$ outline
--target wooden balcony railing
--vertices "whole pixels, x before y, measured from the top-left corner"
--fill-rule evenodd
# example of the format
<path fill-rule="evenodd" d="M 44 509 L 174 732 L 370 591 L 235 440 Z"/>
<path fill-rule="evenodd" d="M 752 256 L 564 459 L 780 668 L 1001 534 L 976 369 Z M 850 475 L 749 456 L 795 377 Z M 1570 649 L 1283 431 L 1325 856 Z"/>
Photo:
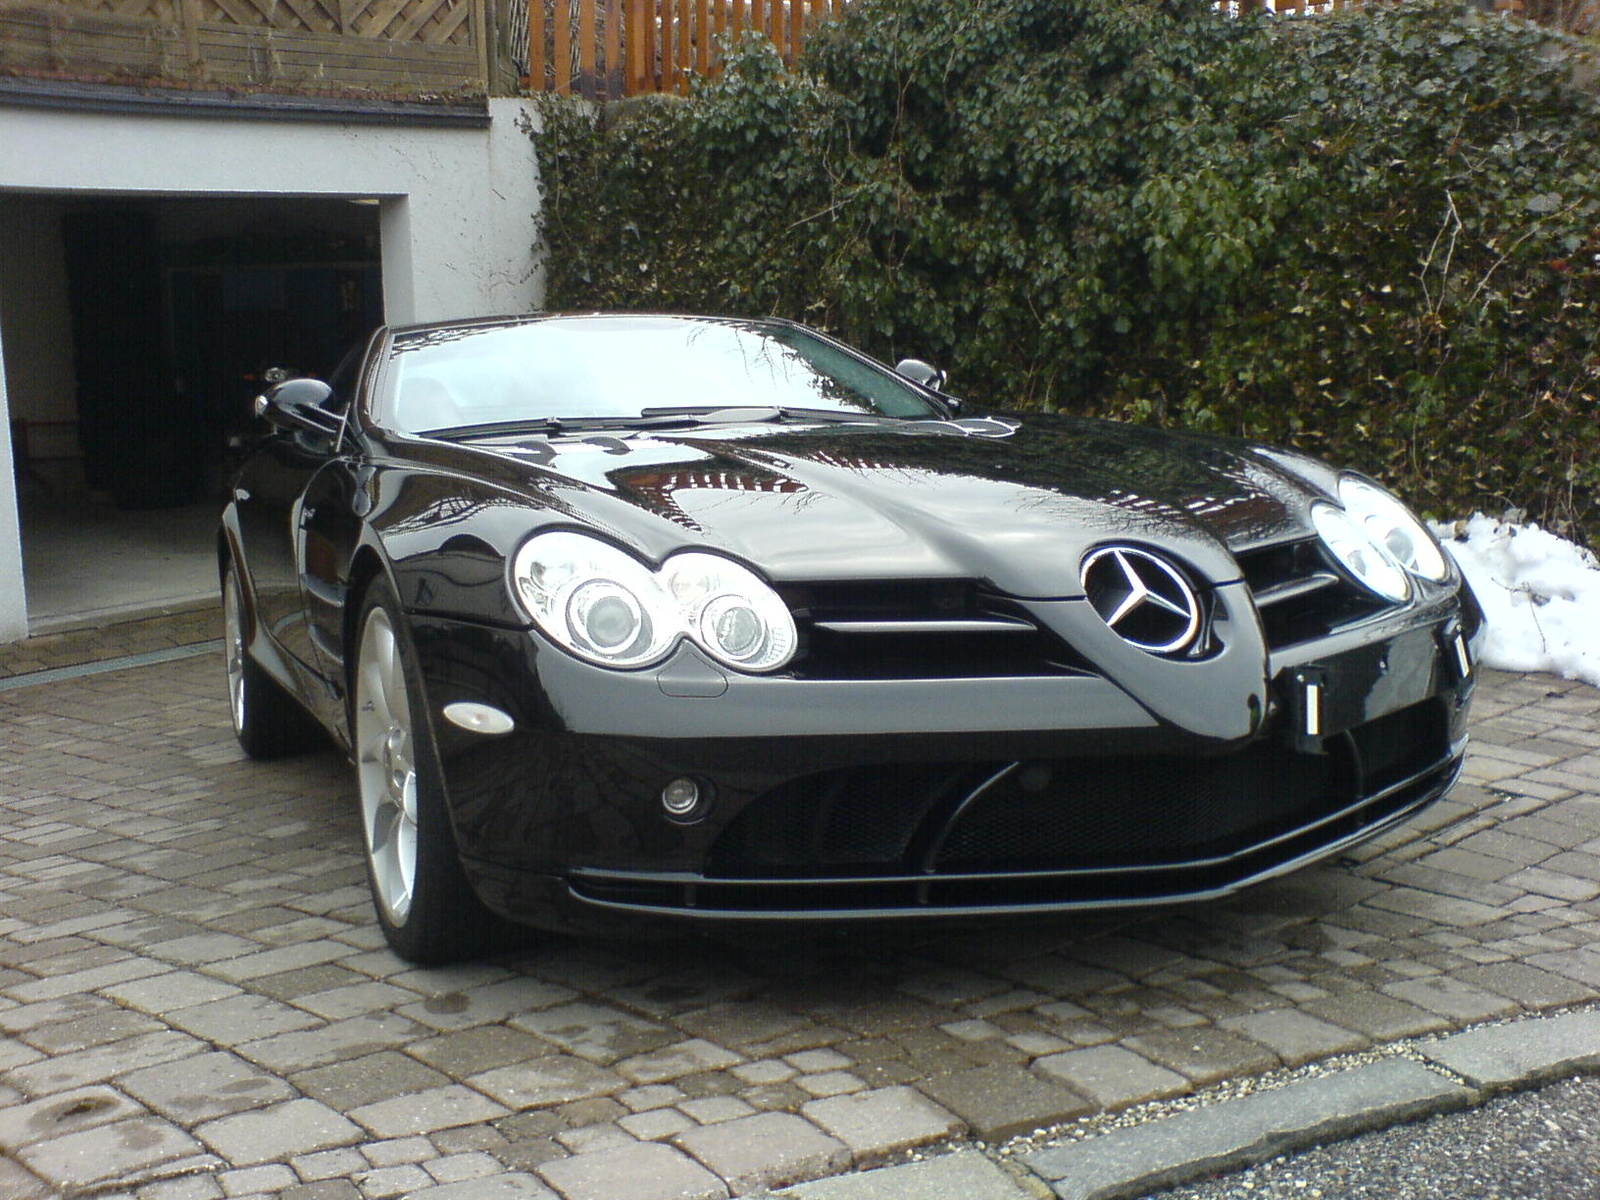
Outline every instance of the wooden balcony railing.
<path fill-rule="evenodd" d="M 46 77 L 290 91 L 372 93 L 387 96 L 484 94 L 489 68 L 485 0 L 0 0 L 0 72 Z"/>
<path fill-rule="evenodd" d="M 720 69 L 721 40 L 755 32 L 771 38 L 786 61 L 793 62 L 814 23 L 842 13 L 845 0 L 527 0 L 529 38 L 524 82 L 529 89 L 579 94 L 596 101 L 657 92 L 686 92 L 691 76 L 711 76 Z"/>

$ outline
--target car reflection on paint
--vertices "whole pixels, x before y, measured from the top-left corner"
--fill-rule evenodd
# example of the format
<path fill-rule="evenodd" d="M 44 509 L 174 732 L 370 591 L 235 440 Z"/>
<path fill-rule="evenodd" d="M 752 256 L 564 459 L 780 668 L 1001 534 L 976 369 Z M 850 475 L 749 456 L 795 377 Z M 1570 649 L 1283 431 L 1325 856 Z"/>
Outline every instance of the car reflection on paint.
<path fill-rule="evenodd" d="M 1371 480 L 1271 447 L 1043 414 L 974 413 L 943 391 L 940 373 L 913 360 L 892 371 L 825 336 L 781 320 L 599 315 L 518 317 L 379 330 L 347 396 L 309 378 L 281 382 L 257 403 L 272 429 L 240 470 L 219 538 L 231 707 L 241 745 L 256 758 L 291 752 L 321 731 L 352 755 L 376 915 L 396 952 L 421 962 L 470 954 L 499 921 L 576 931 L 651 918 L 707 923 L 1000 916 L 1213 898 L 1323 858 L 1387 828 L 1443 795 L 1459 772 L 1482 615 L 1452 562 L 1406 508 Z"/>

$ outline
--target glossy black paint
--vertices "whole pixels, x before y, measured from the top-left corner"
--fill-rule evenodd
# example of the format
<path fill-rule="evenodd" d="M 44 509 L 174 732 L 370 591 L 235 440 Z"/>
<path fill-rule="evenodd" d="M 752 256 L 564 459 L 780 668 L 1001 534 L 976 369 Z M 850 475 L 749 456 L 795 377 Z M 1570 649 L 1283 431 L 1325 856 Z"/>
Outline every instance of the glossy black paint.
<path fill-rule="evenodd" d="M 353 399 L 327 402 L 343 424 L 327 435 L 303 417 L 280 420 L 239 473 L 218 551 L 238 564 L 252 614 L 250 654 L 346 745 L 351 618 L 367 581 L 385 576 L 406 608 L 463 863 L 490 907 L 529 923 L 573 926 L 609 910 L 719 919 L 1033 911 L 1214 896 L 1316 859 L 1372 834 L 1443 794 L 1460 764 L 1472 679 L 1454 670 L 1449 638 L 1459 629 L 1475 657 L 1482 617 L 1458 576 L 1312 639 L 1272 646 L 1240 563 L 1248 554 L 1314 541 L 1310 505 L 1336 496 L 1338 472 L 1296 454 L 1235 442 L 1035 413 L 859 424 L 742 418 L 708 426 L 435 437 L 401 434 L 378 425 L 389 334 L 379 331 Z M 547 528 L 585 529 L 655 563 L 685 547 L 715 548 L 752 566 L 806 615 L 827 589 L 882 590 L 899 581 L 970 585 L 1034 626 L 1053 651 L 1046 669 L 1005 675 L 828 677 L 803 654 L 771 677 L 722 668 L 687 643 L 656 668 L 619 672 L 580 662 L 536 631 L 511 594 L 507 562 L 530 534 Z M 1027 769 L 1059 779 L 1094 762 L 1224 761 L 1272 746 L 1329 782 L 1328 810 L 1220 853 L 1167 854 L 1126 871 L 1071 865 L 973 871 L 968 891 L 930 891 L 918 839 L 946 839 L 966 810 Z M 748 877 L 707 905 L 722 847 L 743 837 L 740 814 L 887 764 L 928 773 L 930 797 L 947 771 L 965 800 L 904 800 L 917 828 L 895 858 Z M 1129 646 L 1093 614 L 1078 575 L 1084 555 L 1107 542 L 1158 549 L 1202 585 L 1215 640 L 1205 655 L 1162 659 Z M 1402 719 L 1430 732 L 1405 780 L 1352 781 Z M 492 704 L 514 718 L 516 731 L 496 738 L 465 732 L 439 716 L 458 699 Z M 669 819 L 658 801 L 663 785 L 682 776 L 702 781 L 712 799 L 691 823 Z M 1299 725 L 1308 676 L 1324 698 L 1315 739 Z M 1161 820 L 1143 799 L 1129 821 Z"/>

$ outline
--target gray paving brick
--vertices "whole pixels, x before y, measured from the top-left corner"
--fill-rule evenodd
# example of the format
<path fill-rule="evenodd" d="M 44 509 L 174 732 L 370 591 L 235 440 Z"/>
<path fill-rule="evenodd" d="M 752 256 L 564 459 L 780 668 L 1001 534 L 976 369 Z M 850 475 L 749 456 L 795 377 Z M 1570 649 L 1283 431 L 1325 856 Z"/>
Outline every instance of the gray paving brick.
<path fill-rule="evenodd" d="M 1336 1074 L 1321 1076 L 1226 1103 L 1193 1109 L 1162 1119 L 1028 1155 L 1027 1164 L 1053 1183 L 1060 1200 L 1121 1200 L 1270 1158 L 1274 1155 L 1474 1101 L 1476 1094 L 1417 1064 L 1406 1060 L 1387 1060 Z"/>
<path fill-rule="evenodd" d="M 109 1124 L 74 1132 L 21 1148 L 16 1156 L 26 1168 L 62 1190 L 82 1190 L 148 1174 L 160 1168 L 173 1174 L 219 1165 L 192 1136 L 161 1117 L 133 1116 Z"/>
<path fill-rule="evenodd" d="M 253 1165 L 271 1162 L 284 1162 L 298 1156 L 362 1141 L 367 1136 L 360 1127 L 325 1105 L 311 1099 L 297 1099 L 224 1117 L 201 1125 L 194 1131 L 211 1149 L 234 1165 Z"/>
<path fill-rule="evenodd" d="M 659 1083 L 702 1072 L 719 1070 L 745 1062 L 744 1056 L 703 1039 L 691 1039 L 654 1052 L 630 1057 L 615 1064 L 615 1070 L 635 1084 Z"/>
<path fill-rule="evenodd" d="M 615 1072 L 585 1060 L 568 1055 L 554 1054 L 470 1076 L 466 1083 L 511 1109 L 542 1108 L 578 1100 L 618 1094 L 630 1086 L 630 1081 Z"/>
<path fill-rule="evenodd" d="M 858 1165 L 870 1165 L 903 1150 L 940 1141 L 963 1131 L 962 1120 L 910 1087 L 899 1086 L 814 1100 L 803 1105 L 800 1113 L 849 1147 Z"/>
<path fill-rule="evenodd" d="M 532 1176 L 520 1173 L 502 1173 L 463 1181 L 445 1182 L 412 1192 L 407 1200 L 553 1200 L 557 1195 Z"/>
<path fill-rule="evenodd" d="M 1124 1044 L 1155 1063 L 1176 1070 L 1200 1087 L 1232 1077 L 1259 1074 L 1279 1066 L 1278 1058 L 1271 1050 L 1238 1033 L 1218 1028 L 1185 1028 L 1157 1031 L 1128 1038 Z"/>
<path fill-rule="evenodd" d="M 682 1039 L 672 1028 L 605 1005 L 587 1002 L 560 1005 L 514 1018 L 509 1023 L 512 1028 L 538 1035 L 570 1054 L 609 1066 L 627 1057 L 658 1050 Z"/>
<path fill-rule="evenodd" d="M 236 1052 L 272 1070 L 287 1073 L 313 1068 L 385 1050 L 404 1043 L 421 1032 L 415 1023 L 395 1013 L 383 1013 L 355 1017 L 328 1024 L 307 1014 L 307 1024 L 287 1032 L 254 1040 L 244 1037 L 232 1037 Z"/>
<path fill-rule="evenodd" d="M 389 1138 L 490 1121 L 509 1114 L 510 1109 L 461 1084 L 447 1084 L 362 1106 L 349 1112 L 349 1117 L 379 1137 Z"/>
<path fill-rule="evenodd" d="M 1581 1068 L 1591 1070 L 1600 1067 L 1600 1012 L 1577 1012 L 1487 1027 L 1453 1035 L 1421 1048 L 1424 1056 L 1481 1088 L 1526 1086 L 1558 1078 Z"/>
<path fill-rule="evenodd" d="M 1371 1043 L 1365 1035 L 1348 1030 L 1294 1009 L 1277 1009 L 1264 1012 L 1245 1014 L 1223 1020 L 1220 1026 L 1240 1033 L 1270 1049 L 1286 1067 L 1293 1067 L 1334 1055 L 1362 1050 Z"/>
<path fill-rule="evenodd" d="M 799 1185 L 778 1194 L 790 1200 L 971 1200 L 1034 1200 L 1038 1193 L 1026 1188 L 1001 1168 L 976 1153 L 966 1152 Z"/>
<path fill-rule="evenodd" d="M 156 1112 L 188 1127 L 213 1118 L 293 1098 L 296 1091 L 288 1083 L 229 1053 L 219 1051 L 196 1055 L 121 1075 L 117 1086 Z"/>
<path fill-rule="evenodd" d="M 777 1187 L 837 1172 L 851 1166 L 852 1152 L 840 1141 L 823 1133 L 812 1123 L 790 1114 L 766 1113 L 687 1130 L 672 1140 L 723 1179 L 733 1195 L 742 1195 L 758 1187 Z"/>
<path fill-rule="evenodd" d="M 1104 1110 L 1115 1111 L 1151 1100 L 1183 1094 L 1192 1089 L 1192 1083 L 1181 1074 L 1155 1064 L 1131 1050 L 1118 1045 L 1105 1045 L 1070 1051 L 1038 1059 L 1034 1064 L 1035 1069 L 1050 1078 L 1056 1079 L 1083 1095 Z"/>
<path fill-rule="evenodd" d="M 1018 1064 L 995 1064 L 933 1077 L 920 1083 L 919 1089 L 944 1108 L 961 1118 L 974 1135 L 987 1141 L 1001 1141 L 1045 1127 L 1063 1124 L 1096 1111 L 1096 1105 L 1064 1084 L 1037 1076 Z"/>
<path fill-rule="evenodd" d="M 639 1143 L 549 1163 L 539 1168 L 541 1176 L 566 1200 L 725 1200 L 731 1194 L 722 1180 L 683 1152 L 659 1143 Z"/>
<path fill-rule="evenodd" d="M 8 1081 L 27 1092 L 36 1095 L 64 1091 L 90 1084 L 107 1082 L 121 1075 L 148 1066 L 173 1062 L 205 1050 L 205 1043 L 181 1033 L 164 1031 L 141 1035 L 108 1045 L 42 1059 L 16 1068 L 9 1072 Z"/>

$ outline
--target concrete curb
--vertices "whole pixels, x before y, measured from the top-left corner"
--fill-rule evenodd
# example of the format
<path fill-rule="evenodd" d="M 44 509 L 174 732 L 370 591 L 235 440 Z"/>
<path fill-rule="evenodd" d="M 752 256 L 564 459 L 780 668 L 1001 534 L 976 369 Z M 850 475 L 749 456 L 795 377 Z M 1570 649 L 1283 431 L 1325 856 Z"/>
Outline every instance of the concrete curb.
<path fill-rule="evenodd" d="M 1573 1074 L 1600 1074 L 1600 1011 L 1578 1011 L 1478 1028 L 1432 1040 L 1403 1044 L 1403 1053 L 1275 1087 L 1268 1085 L 1239 1098 L 1201 1106 L 1008 1159 L 1034 1173 L 1022 1179 L 972 1151 L 817 1181 L 777 1193 L 788 1200 L 943 1200 L 958 1194 L 973 1200 L 1032 1200 L 1049 1194 L 1064 1200 L 1135 1200 L 1150 1193 L 1389 1126 L 1481 1104 L 1498 1093 L 1529 1089 Z"/>

